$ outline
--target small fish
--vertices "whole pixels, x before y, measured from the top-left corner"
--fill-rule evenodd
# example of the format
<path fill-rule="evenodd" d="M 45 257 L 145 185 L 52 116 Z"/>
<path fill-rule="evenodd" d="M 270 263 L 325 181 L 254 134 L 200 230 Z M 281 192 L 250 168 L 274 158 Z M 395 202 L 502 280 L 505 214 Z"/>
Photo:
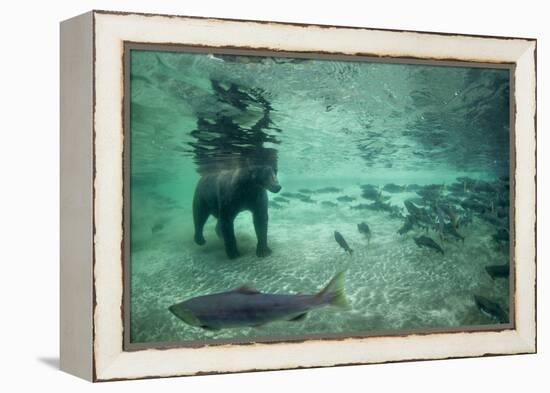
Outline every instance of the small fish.
<path fill-rule="evenodd" d="M 471 198 L 462 201 L 460 205 L 464 210 L 473 211 L 478 212 L 476 213 L 482 214 L 487 212 L 490 211 L 490 207 L 488 207 L 483 203 L 478 200 Z"/>
<path fill-rule="evenodd" d="M 343 196 L 337 197 L 336 199 L 341 202 L 351 202 L 356 200 L 356 198 L 345 195 Z"/>
<path fill-rule="evenodd" d="M 407 200 L 411 202 L 415 205 L 421 206 L 425 206 L 427 201 L 419 197 L 412 197 L 414 198 L 410 198 Z"/>
<path fill-rule="evenodd" d="M 424 199 L 428 201 L 433 202 L 437 201 L 441 195 L 441 189 L 433 188 L 429 186 L 423 186 L 425 187 L 421 189 L 416 191 L 416 193 Z"/>
<path fill-rule="evenodd" d="M 157 222 L 151 227 L 151 231 L 153 234 L 158 232 L 162 230 L 163 229 L 165 225 L 164 222 Z"/>
<path fill-rule="evenodd" d="M 195 297 L 173 305 L 169 307 L 169 311 L 187 324 L 209 330 L 218 330 L 226 328 L 245 327 L 257 327 L 273 321 L 299 321 L 304 319 L 309 311 L 328 305 L 332 305 L 345 308 L 349 308 L 344 292 L 344 272 L 340 272 L 320 291 L 316 294 L 305 295 L 301 294 L 275 294 L 263 293 L 253 288 L 243 286 L 231 291 Z"/>
<path fill-rule="evenodd" d="M 474 300 L 476 305 L 481 312 L 487 316 L 498 321 L 500 323 L 508 323 L 509 319 L 508 314 L 503 310 L 499 304 L 488 299 L 482 296 L 474 295 Z"/>
<path fill-rule="evenodd" d="M 458 228 L 458 217 L 452 206 L 446 204 L 442 204 L 440 207 L 443 212 L 448 216 L 452 224 L 456 228 Z"/>
<path fill-rule="evenodd" d="M 303 197 L 303 195 L 298 193 L 284 192 L 280 194 L 280 195 L 287 198 L 299 198 Z"/>
<path fill-rule="evenodd" d="M 509 263 L 504 263 L 506 264 L 498 265 L 490 265 L 485 267 L 486 271 L 493 280 L 496 278 L 504 278 L 509 277 Z"/>
<path fill-rule="evenodd" d="M 438 191 L 438 192 L 443 190 L 445 187 L 445 185 L 443 184 L 428 184 L 423 187 L 425 190 Z"/>
<path fill-rule="evenodd" d="M 415 192 L 421 188 L 418 184 L 410 184 L 406 186 L 405 185 L 406 191 L 411 192 Z"/>
<path fill-rule="evenodd" d="M 370 204 L 357 204 L 359 205 L 350 206 L 350 209 L 357 210 L 365 210 L 370 208 Z"/>
<path fill-rule="evenodd" d="M 303 202 L 306 203 L 316 203 L 316 200 L 314 200 L 308 195 L 301 195 L 298 199 Z"/>
<path fill-rule="evenodd" d="M 405 234 L 411 230 L 412 230 L 414 223 L 415 222 L 413 217 L 409 215 L 405 218 L 405 221 L 402 227 L 398 230 L 398 234 L 402 235 Z"/>
<path fill-rule="evenodd" d="M 448 185 L 448 190 L 452 193 L 456 193 L 463 194 L 464 192 L 464 184 L 460 182 L 455 182 Z"/>
<path fill-rule="evenodd" d="M 378 191 L 378 187 L 372 184 L 363 184 L 365 185 L 360 185 L 361 189 L 364 190 L 373 190 Z"/>
<path fill-rule="evenodd" d="M 507 208 L 501 207 L 497 207 L 495 211 L 496 216 L 499 218 L 504 219 L 507 221 L 509 217 L 509 212 Z"/>
<path fill-rule="evenodd" d="M 417 207 L 413 202 L 409 200 L 405 200 L 404 203 L 405 206 L 410 215 L 417 217 L 421 215 L 423 213 L 422 212 L 421 208 Z"/>
<path fill-rule="evenodd" d="M 479 180 L 473 185 L 472 190 L 476 192 L 493 193 L 497 191 L 496 187 L 492 184 L 488 182 L 480 180 Z"/>
<path fill-rule="evenodd" d="M 278 196 L 273 199 L 273 200 L 278 203 L 285 203 L 287 204 L 291 202 L 287 199 L 283 197 L 279 196 Z"/>
<path fill-rule="evenodd" d="M 381 191 L 376 187 L 372 185 L 368 184 L 367 185 L 363 185 L 361 186 L 362 190 L 362 197 L 368 200 L 372 200 L 375 201 L 380 199 Z"/>
<path fill-rule="evenodd" d="M 444 215 L 442 210 L 437 205 L 436 209 L 437 221 L 437 230 L 440 236 L 441 240 L 445 239 L 444 235 L 445 231 L 445 226 L 446 224 Z"/>
<path fill-rule="evenodd" d="M 462 197 L 453 195 L 447 195 L 445 198 L 445 199 L 448 204 L 452 204 L 456 206 L 460 205 L 460 204 L 462 201 Z M 446 211 L 446 214 L 452 214 L 456 215 L 457 214 L 453 207 L 453 209 L 451 213 L 450 213 Z"/>
<path fill-rule="evenodd" d="M 419 226 L 422 226 L 427 229 L 429 227 L 433 226 L 433 221 L 427 209 L 425 208 L 421 208 L 417 206 L 409 200 L 403 202 L 405 206 L 410 215 L 414 218 L 414 222 Z"/>
<path fill-rule="evenodd" d="M 338 244 L 347 252 L 351 255 L 353 252 L 353 251 L 349 246 L 341 234 L 337 231 L 335 231 L 334 234 L 335 239 Z"/>
<path fill-rule="evenodd" d="M 396 205 L 392 205 L 391 208 L 389 217 L 400 219 L 404 218 L 403 211 L 404 210 L 400 207 Z"/>
<path fill-rule="evenodd" d="M 452 223 L 449 222 L 444 224 L 443 231 L 445 234 L 449 234 L 454 237 L 464 242 L 465 238 Z"/>
<path fill-rule="evenodd" d="M 284 207 L 280 204 L 274 201 L 269 201 L 268 206 L 269 204 L 269 207 L 274 209 L 279 210 L 283 208 Z"/>
<path fill-rule="evenodd" d="M 462 184 L 466 188 L 470 188 L 476 181 L 477 180 L 467 177 L 458 177 L 456 180 Z"/>
<path fill-rule="evenodd" d="M 385 203 L 380 200 L 377 200 L 377 201 L 370 203 L 367 208 L 370 210 L 379 211 L 393 212 L 392 211 L 392 205 L 389 203 Z"/>
<path fill-rule="evenodd" d="M 509 242 L 509 236 L 510 238 L 509 231 L 506 229 L 500 228 L 492 237 L 497 243 L 506 242 L 504 243 Z"/>
<path fill-rule="evenodd" d="M 313 192 L 315 193 L 337 193 L 342 191 L 342 189 L 334 187 L 323 187 L 325 188 L 318 189 Z"/>
<path fill-rule="evenodd" d="M 370 239 L 372 235 L 370 228 L 366 222 L 362 222 L 359 224 L 357 224 L 358 231 L 366 236 L 368 241 L 370 242 Z"/>
<path fill-rule="evenodd" d="M 383 190 L 392 193 L 399 193 L 404 191 L 405 187 L 392 183 L 387 183 L 383 188 Z"/>
<path fill-rule="evenodd" d="M 304 194 L 309 194 L 313 193 L 313 191 L 308 189 L 299 189 L 298 192 Z"/>
<path fill-rule="evenodd" d="M 430 248 L 444 255 L 444 251 L 434 240 L 429 237 L 425 236 L 421 236 L 419 237 L 413 238 L 418 247 L 425 247 Z"/>
<path fill-rule="evenodd" d="M 334 207 L 339 206 L 335 203 L 330 201 L 322 201 L 321 204 L 322 206 L 329 207 Z"/>

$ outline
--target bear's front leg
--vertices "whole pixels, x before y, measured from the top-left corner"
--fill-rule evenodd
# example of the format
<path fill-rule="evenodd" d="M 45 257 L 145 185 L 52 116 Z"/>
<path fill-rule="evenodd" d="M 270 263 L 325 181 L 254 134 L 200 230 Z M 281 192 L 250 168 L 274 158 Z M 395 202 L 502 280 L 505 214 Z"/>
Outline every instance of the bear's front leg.
<path fill-rule="evenodd" d="M 253 212 L 253 216 L 254 226 L 257 238 L 257 244 L 256 255 L 259 257 L 264 257 L 269 256 L 273 251 L 268 247 L 267 242 L 268 217 L 267 208 L 265 210 L 261 209 Z"/>
<path fill-rule="evenodd" d="M 223 238 L 226 252 L 228 258 L 233 259 L 241 256 L 237 248 L 236 237 L 235 239 L 233 220 L 234 219 L 226 217 L 224 218 L 220 217 L 218 223 L 221 234 Z"/>

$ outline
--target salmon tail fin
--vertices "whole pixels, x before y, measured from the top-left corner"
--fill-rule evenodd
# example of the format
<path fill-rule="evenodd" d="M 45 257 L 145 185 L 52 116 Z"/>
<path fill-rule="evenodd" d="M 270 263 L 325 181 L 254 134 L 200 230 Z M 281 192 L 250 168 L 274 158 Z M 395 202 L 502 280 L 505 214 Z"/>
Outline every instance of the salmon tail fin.
<path fill-rule="evenodd" d="M 344 289 L 344 271 L 343 271 L 336 274 L 332 279 L 316 296 L 318 299 L 324 303 L 326 303 L 346 309 L 350 307 L 348 302 L 345 296 Z"/>

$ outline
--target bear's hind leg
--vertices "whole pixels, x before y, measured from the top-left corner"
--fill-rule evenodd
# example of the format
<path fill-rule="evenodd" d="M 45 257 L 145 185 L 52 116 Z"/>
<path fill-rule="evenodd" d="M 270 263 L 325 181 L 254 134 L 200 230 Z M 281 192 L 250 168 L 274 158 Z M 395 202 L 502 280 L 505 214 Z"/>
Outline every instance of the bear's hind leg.
<path fill-rule="evenodd" d="M 228 258 L 233 259 L 241 256 L 237 248 L 236 238 L 235 237 L 233 219 L 220 217 L 218 223 L 219 228 L 224 241 L 225 248 Z"/>
<path fill-rule="evenodd" d="M 220 220 L 218 220 L 216 225 L 215 228 L 215 232 L 218 237 L 218 238 L 223 239 L 223 237 L 220 227 Z"/>

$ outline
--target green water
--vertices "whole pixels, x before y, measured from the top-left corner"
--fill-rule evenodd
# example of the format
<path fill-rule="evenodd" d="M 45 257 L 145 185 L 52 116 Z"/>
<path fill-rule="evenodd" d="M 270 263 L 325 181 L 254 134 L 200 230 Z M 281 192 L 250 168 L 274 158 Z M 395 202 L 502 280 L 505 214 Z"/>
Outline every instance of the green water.
<path fill-rule="evenodd" d="M 495 324 L 500 322 L 476 308 L 473 295 L 483 295 L 509 312 L 509 279 L 491 279 L 484 266 L 509 263 L 508 243 L 493 237 L 498 230 L 507 227 L 509 196 L 506 179 L 509 169 L 509 74 L 507 70 L 401 64 L 251 57 L 131 50 L 131 309 L 131 341 L 140 343 L 367 332 Z M 263 259 L 255 256 L 256 238 L 250 212 L 239 214 L 234 225 L 241 257 L 230 261 L 226 256 L 223 242 L 215 235 L 215 217 L 210 217 L 204 229 L 206 244 L 200 247 L 193 242 L 192 194 L 201 175 L 250 163 L 276 166 L 282 192 L 270 195 L 268 242 L 273 254 Z M 317 293 L 337 272 L 346 270 L 345 292 L 351 309 L 328 307 L 312 310 L 304 321 L 278 321 L 261 326 L 210 331 L 188 325 L 167 311 L 170 305 L 197 296 L 226 291 L 247 284 L 265 293 Z M 436 206 L 449 204 L 462 221 L 457 230 L 465 237 L 464 242 L 439 232 Z M 399 234 L 409 212 L 403 203 L 409 199 L 428 212 L 434 224 L 425 229 L 417 225 L 407 233 Z M 351 208 L 374 202 L 365 198 L 361 185 L 371 184 L 393 211 Z M 422 235 L 429 236 L 444 249 L 444 256 L 431 249 L 418 247 L 413 238 Z M 436 199 L 422 198 L 412 184 L 423 186 L 439 184 Z M 335 229 L 342 234 L 354 252 L 350 256 L 334 240 Z M 312 199 L 288 197 L 288 202 L 273 203 L 274 197 L 301 191 Z M 360 222 L 367 222 L 372 232 L 370 241 L 357 229 Z M 388 182 L 409 187 L 394 194 L 383 189 Z M 331 186 L 340 189 L 333 193 L 306 193 Z M 470 200 L 483 207 L 465 207 Z M 451 217 L 443 215 L 444 223 L 451 223 Z"/>

